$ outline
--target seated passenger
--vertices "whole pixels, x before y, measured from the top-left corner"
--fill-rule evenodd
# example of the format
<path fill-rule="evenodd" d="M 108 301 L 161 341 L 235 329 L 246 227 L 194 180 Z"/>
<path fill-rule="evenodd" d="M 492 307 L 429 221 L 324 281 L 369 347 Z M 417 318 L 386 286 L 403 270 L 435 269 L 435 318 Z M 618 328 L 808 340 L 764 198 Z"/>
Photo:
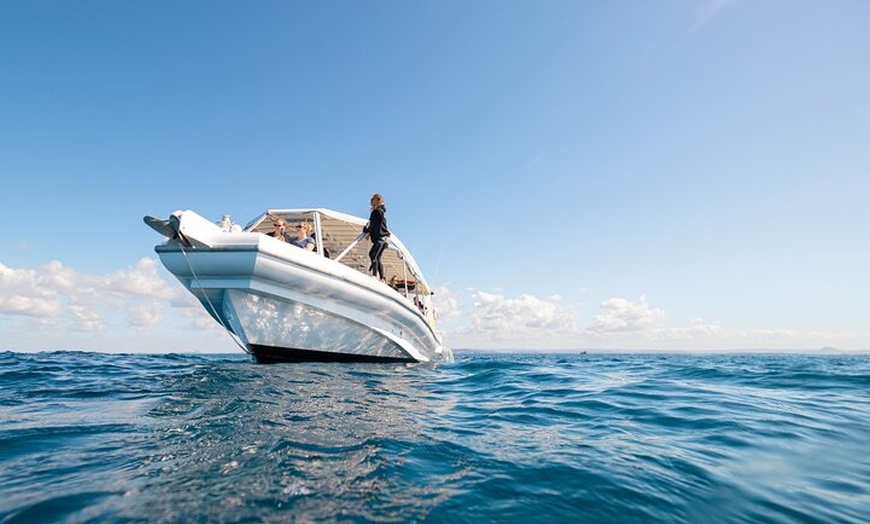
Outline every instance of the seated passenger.
<path fill-rule="evenodd" d="M 327 258 L 331 258 L 331 256 L 330 252 L 327 247 L 324 245 L 322 246 L 323 256 Z M 315 246 L 317 242 L 317 239 L 316 234 L 312 231 L 311 236 L 315 241 Z"/>
<path fill-rule="evenodd" d="M 295 225 L 296 238 L 290 239 L 289 242 L 298 247 L 311 251 L 315 250 L 315 241 L 311 236 L 311 225 L 306 222 Z"/>
<path fill-rule="evenodd" d="M 286 224 L 284 220 L 279 218 L 273 224 L 274 231 L 270 233 L 267 233 L 267 235 L 286 242 L 290 240 L 286 232 Z"/>

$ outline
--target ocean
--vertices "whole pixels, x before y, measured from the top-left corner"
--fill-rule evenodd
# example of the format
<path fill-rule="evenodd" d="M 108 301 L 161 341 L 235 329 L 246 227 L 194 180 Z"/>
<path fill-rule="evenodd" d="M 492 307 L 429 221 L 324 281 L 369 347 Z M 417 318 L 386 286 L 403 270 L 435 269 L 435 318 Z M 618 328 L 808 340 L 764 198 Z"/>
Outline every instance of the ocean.
<path fill-rule="evenodd" d="M 0 353 L 0 523 L 422 522 L 587 523 L 870 523 L 870 355 L 826 356 L 766 354 L 494 353 L 458 351 L 454 363 L 437 365 L 315 364 L 257 365 L 245 355 L 142 355 L 75 352 Z"/>

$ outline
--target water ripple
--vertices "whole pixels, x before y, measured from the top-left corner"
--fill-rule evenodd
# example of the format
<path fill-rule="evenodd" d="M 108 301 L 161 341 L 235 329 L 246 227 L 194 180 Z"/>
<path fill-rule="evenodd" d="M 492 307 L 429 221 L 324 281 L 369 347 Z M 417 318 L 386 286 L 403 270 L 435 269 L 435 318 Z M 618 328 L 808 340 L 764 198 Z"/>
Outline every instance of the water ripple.
<path fill-rule="evenodd" d="M 870 510 L 870 459 L 865 451 L 870 430 L 870 357 L 823 357 L 792 355 L 594 355 L 458 353 L 456 363 L 441 365 L 255 365 L 242 356 L 118 355 L 65 352 L 30 354 L 4 352 L 0 362 L 0 523 L 24 522 L 548 522 L 844 522 L 865 522 Z"/>

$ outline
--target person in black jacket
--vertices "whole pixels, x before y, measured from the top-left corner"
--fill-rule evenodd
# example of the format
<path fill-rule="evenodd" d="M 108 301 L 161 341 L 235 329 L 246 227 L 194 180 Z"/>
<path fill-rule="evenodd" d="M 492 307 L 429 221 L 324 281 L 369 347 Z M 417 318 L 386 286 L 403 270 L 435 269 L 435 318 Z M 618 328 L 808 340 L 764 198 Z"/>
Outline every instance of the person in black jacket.
<path fill-rule="evenodd" d="M 380 194 L 376 193 L 371 198 L 371 212 L 369 222 L 364 228 L 363 232 L 368 234 L 372 242 L 372 246 L 369 252 L 369 256 L 371 260 L 370 272 L 381 280 L 385 282 L 385 273 L 383 265 L 381 261 L 381 257 L 388 244 L 388 237 L 390 236 L 385 215 L 386 210 L 383 198 Z"/>

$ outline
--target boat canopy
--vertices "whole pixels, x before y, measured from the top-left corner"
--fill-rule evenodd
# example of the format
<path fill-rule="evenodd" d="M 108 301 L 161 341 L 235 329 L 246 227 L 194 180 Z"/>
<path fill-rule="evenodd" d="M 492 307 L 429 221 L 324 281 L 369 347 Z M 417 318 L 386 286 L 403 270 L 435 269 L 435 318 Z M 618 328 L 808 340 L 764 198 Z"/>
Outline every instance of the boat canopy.
<path fill-rule="evenodd" d="M 302 209 L 269 209 L 245 226 L 244 231 L 268 234 L 273 231 L 273 223 L 280 218 L 286 222 L 291 235 L 295 224 L 306 222 L 312 225 L 317 246 L 316 251 L 322 255 L 335 260 L 367 275 L 370 264 L 368 253 L 372 243 L 362 235 L 363 228 L 367 223 L 366 219 L 331 210 L 319 208 L 304 208 Z M 398 290 L 429 294 L 429 289 L 416 262 L 398 237 L 394 233 L 390 235 L 389 247 L 382 256 L 387 281 Z"/>

